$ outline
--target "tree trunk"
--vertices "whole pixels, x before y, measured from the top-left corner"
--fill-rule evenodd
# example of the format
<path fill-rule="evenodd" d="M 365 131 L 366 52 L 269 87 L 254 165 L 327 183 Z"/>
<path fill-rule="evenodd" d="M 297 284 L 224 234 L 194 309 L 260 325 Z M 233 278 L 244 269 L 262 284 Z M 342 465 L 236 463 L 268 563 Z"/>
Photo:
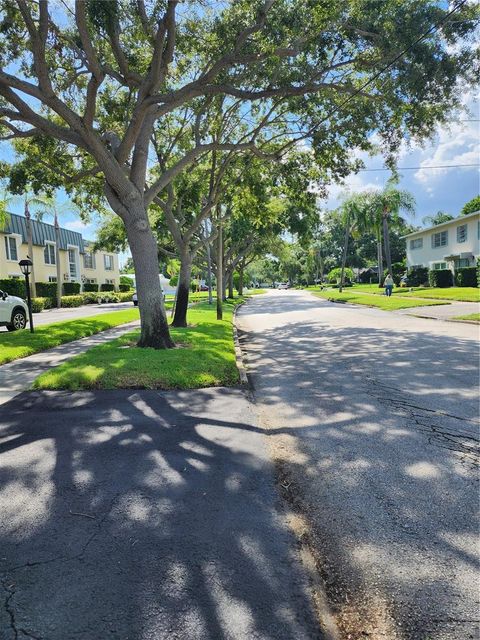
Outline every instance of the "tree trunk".
<path fill-rule="evenodd" d="M 57 283 L 57 308 L 61 308 L 62 287 L 63 283 L 62 278 L 62 271 L 60 261 L 60 231 L 58 223 L 58 218 L 56 213 L 54 217 L 55 241 L 56 241 L 55 248 L 56 271 Z"/>
<path fill-rule="evenodd" d="M 208 241 L 206 246 L 207 254 L 207 275 L 208 297 L 208 304 L 211 305 L 213 301 L 212 298 L 212 272 L 211 257 L 211 253 L 210 242 Z"/>
<path fill-rule="evenodd" d="M 239 296 L 243 296 L 244 280 L 244 265 L 242 264 L 239 269 L 239 283 L 238 292 Z"/>
<path fill-rule="evenodd" d="M 378 282 L 380 288 L 383 283 L 383 262 L 382 247 L 381 232 L 379 228 L 377 231 L 377 244 L 378 266 Z"/>
<path fill-rule="evenodd" d="M 218 235 L 217 264 L 217 320 L 223 320 L 223 234 L 221 216 L 221 209 L 219 204 L 217 207 Z"/>
<path fill-rule="evenodd" d="M 389 238 L 388 217 L 388 212 L 384 212 L 382 223 L 383 225 L 383 233 L 384 243 L 385 257 L 387 266 L 387 270 L 392 276 L 392 268 L 390 246 Z"/>
<path fill-rule="evenodd" d="M 228 280 L 228 297 L 229 299 L 233 299 L 234 298 L 234 294 L 233 289 L 234 289 L 233 278 L 233 270 L 232 270 L 229 275 Z"/>
<path fill-rule="evenodd" d="M 187 327 L 187 316 L 190 286 L 191 272 L 192 266 L 191 257 L 186 253 L 181 256 L 181 265 L 178 283 L 174 317 L 173 319 L 172 326 L 177 327 Z"/>
<path fill-rule="evenodd" d="M 26 222 L 27 239 L 28 247 L 28 253 L 29 257 L 32 262 L 30 278 L 30 292 L 32 298 L 36 297 L 36 285 L 34 269 L 33 250 L 33 235 L 32 231 L 31 218 L 27 202 L 26 202 L 24 211 Z"/>
<path fill-rule="evenodd" d="M 347 221 L 346 226 L 345 232 L 343 252 L 342 257 L 341 274 L 340 281 L 339 292 L 342 292 L 344 284 L 344 275 L 349 242 L 350 226 L 349 221 Z"/>
<path fill-rule="evenodd" d="M 170 336 L 159 276 L 159 266 L 157 244 L 152 232 L 145 209 L 141 204 L 137 203 L 128 208 L 130 215 L 124 217 L 125 227 L 135 269 L 136 285 L 141 324 L 141 335 L 137 345 L 141 347 L 151 347 L 157 349 L 171 348 L 175 346 Z"/>

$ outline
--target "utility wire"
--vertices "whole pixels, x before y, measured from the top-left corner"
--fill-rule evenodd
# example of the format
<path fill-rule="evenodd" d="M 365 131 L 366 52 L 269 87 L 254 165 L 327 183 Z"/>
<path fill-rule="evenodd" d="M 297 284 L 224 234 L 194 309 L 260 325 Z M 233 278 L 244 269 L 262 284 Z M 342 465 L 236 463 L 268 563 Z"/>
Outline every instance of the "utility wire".
<path fill-rule="evenodd" d="M 471 164 L 466 164 L 444 165 L 431 165 L 411 167 L 400 167 L 396 169 L 399 171 L 411 170 L 436 169 L 461 168 L 466 167 L 480 167 L 480 163 L 475 163 Z M 382 168 L 369 168 L 359 169 L 358 172 L 364 172 L 387 171 L 391 171 L 391 169 L 387 167 Z"/>

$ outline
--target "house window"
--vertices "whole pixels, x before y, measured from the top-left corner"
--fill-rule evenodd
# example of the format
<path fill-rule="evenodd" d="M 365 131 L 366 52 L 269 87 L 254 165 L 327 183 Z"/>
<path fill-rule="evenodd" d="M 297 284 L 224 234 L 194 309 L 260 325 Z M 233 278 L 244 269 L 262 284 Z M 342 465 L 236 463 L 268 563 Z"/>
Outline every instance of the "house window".
<path fill-rule="evenodd" d="M 468 258 L 466 259 L 459 259 L 455 261 L 455 267 L 458 268 L 470 267 L 470 262 Z"/>
<path fill-rule="evenodd" d="M 97 279 L 95 278 L 88 278 L 84 281 L 89 284 L 95 284 L 97 283 Z"/>
<path fill-rule="evenodd" d="M 410 240 L 410 248 L 411 250 L 423 248 L 423 238 L 416 238 L 418 239 L 414 239 Z"/>
<path fill-rule="evenodd" d="M 467 238 L 468 228 L 467 224 L 457 226 L 457 242 L 460 243 L 466 242 Z"/>
<path fill-rule="evenodd" d="M 446 231 L 440 231 L 442 232 L 434 233 L 432 236 L 432 248 L 436 248 L 446 246 L 448 242 L 448 232 Z"/>
<path fill-rule="evenodd" d="M 57 282 L 57 277 L 55 276 L 49 276 L 48 281 L 52 283 Z"/>
<path fill-rule="evenodd" d="M 48 243 L 45 245 L 44 252 L 44 258 L 45 264 L 50 265 L 56 265 L 55 246 L 53 243 Z"/>
<path fill-rule="evenodd" d="M 85 252 L 84 257 L 84 268 L 89 269 L 95 269 L 96 265 L 95 256 L 93 252 Z"/>
<path fill-rule="evenodd" d="M 18 254 L 17 249 L 16 238 L 11 236 L 5 236 L 5 247 L 7 260 L 18 262 Z"/>
<path fill-rule="evenodd" d="M 77 269 L 76 254 L 76 250 L 69 247 L 68 252 L 69 271 L 70 279 L 74 281 L 77 277 Z"/>
<path fill-rule="evenodd" d="M 105 270 L 113 270 L 113 256 L 109 255 L 104 255 L 104 264 Z"/>
<path fill-rule="evenodd" d="M 445 262 L 436 262 L 438 263 L 433 263 L 432 268 L 434 270 L 443 270 L 447 269 L 447 263 Z"/>
<path fill-rule="evenodd" d="M 107 284 L 113 284 L 113 285 L 115 284 L 115 280 L 113 279 L 106 279 L 105 282 Z"/>

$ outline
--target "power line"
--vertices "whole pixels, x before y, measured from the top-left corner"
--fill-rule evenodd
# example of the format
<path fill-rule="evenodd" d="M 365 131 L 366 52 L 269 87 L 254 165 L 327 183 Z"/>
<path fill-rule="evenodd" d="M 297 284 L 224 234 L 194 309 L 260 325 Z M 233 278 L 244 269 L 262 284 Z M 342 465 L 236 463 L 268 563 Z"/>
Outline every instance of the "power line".
<path fill-rule="evenodd" d="M 433 165 L 410 167 L 400 167 L 396 169 L 399 171 L 411 170 L 436 169 L 460 168 L 462 167 L 480 167 L 480 163 L 475 163 L 471 164 L 466 164 L 444 165 Z M 369 168 L 359 169 L 358 172 L 364 172 L 387 171 L 391 171 L 391 169 L 387 167 L 383 168 Z"/>

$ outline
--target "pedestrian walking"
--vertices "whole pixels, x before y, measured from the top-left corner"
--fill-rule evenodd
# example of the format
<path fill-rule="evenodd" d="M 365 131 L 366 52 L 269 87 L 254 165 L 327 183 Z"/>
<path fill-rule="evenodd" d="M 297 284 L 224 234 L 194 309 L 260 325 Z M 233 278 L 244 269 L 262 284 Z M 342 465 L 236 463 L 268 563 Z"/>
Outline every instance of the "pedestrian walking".
<path fill-rule="evenodd" d="M 385 295 L 389 297 L 392 295 L 393 285 L 394 287 L 394 282 L 391 273 L 388 273 L 385 279 L 384 283 L 385 291 Z"/>

